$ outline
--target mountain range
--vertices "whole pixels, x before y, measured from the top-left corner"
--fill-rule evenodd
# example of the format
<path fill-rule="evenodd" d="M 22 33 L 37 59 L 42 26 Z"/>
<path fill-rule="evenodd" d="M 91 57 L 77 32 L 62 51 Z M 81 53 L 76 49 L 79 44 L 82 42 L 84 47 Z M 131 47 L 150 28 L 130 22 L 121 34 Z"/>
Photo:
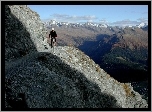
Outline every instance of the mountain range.
<path fill-rule="evenodd" d="M 48 21 L 43 21 L 43 24 L 47 27 L 51 26 L 49 25 L 54 25 L 60 27 L 61 26 L 65 26 L 63 25 L 68 26 L 80 27 L 87 26 L 102 27 L 108 28 L 106 27 L 113 27 L 107 24 L 98 23 L 92 22 L 79 22 L 75 23 L 65 22 L 60 22 L 53 20 L 46 20 Z M 143 22 L 139 23 L 141 24 L 133 25 L 127 25 L 117 26 L 123 28 L 128 27 L 132 27 L 145 28 L 147 25 L 148 27 L 148 24 Z"/>
<path fill-rule="evenodd" d="M 121 69 L 126 69 L 128 72 L 128 69 L 133 67 L 134 68 L 136 67 L 140 71 L 141 69 L 145 71 L 146 73 L 148 66 L 148 26 L 142 27 L 142 28 L 140 27 L 146 24 L 140 24 L 139 27 L 129 27 L 121 28 L 116 26 L 112 27 L 108 26 L 109 27 L 96 27 L 89 24 L 89 25 L 83 24 L 85 25 L 79 26 L 75 26 L 63 25 L 59 26 L 54 24 L 49 25 L 51 26 L 46 26 L 46 27 L 48 31 L 46 37 L 48 37 L 49 31 L 50 31 L 52 27 L 54 27 L 58 34 L 57 41 L 58 39 L 58 45 L 69 45 L 77 47 L 84 52 L 89 56 L 97 63 L 103 67 L 108 71 L 110 66 L 110 70 L 115 69 L 115 66 L 120 67 L 119 71 L 120 70 L 122 66 L 118 65 L 122 63 L 124 68 Z M 147 75 L 142 75 L 146 78 Z M 119 77 L 119 75 L 116 76 Z"/>
<path fill-rule="evenodd" d="M 143 95 L 147 94 L 148 88 L 148 34 L 148 28 L 145 24 L 141 24 L 137 27 L 126 27 L 124 28 L 116 26 L 98 27 L 94 26 L 90 24 L 89 25 L 85 24 L 80 26 L 76 26 L 64 25 L 58 26 L 54 24 L 50 24 L 50 25 L 44 27 L 46 27 L 48 31 L 46 35 L 47 38 L 50 31 L 52 27 L 54 27 L 58 34 L 57 41 L 58 45 L 63 46 L 68 45 L 77 47 L 97 63 L 102 68 L 113 77 L 119 81 L 122 82 L 130 82 L 135 83 L 135 82 L 141 85 L 137 90 Z M 142 89 L 142 88 L 146 88 L 146 92 Z M 136 88 L 136 85 L 133 86 Z M 143 26 L 145 27 L 140 27 Z"/>

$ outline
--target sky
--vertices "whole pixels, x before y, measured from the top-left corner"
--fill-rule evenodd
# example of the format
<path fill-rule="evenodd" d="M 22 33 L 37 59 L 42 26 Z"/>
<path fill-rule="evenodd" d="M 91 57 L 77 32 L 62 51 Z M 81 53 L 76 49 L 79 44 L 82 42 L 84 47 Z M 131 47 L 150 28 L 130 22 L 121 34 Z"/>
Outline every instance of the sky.
<path fill-rule="evenodd" d="M 40 15 L 40 19 L 43 21 L 51 20 L 55 20 L 59 22 L 68 22 L 72 23 L 83 22 L 91 22 L 104 24 L 113 25 L 134 25 L 142 23 L 140 22 L 148 23 L 148 5 L 28 5 L 29 8 L 36 12 Z"/>

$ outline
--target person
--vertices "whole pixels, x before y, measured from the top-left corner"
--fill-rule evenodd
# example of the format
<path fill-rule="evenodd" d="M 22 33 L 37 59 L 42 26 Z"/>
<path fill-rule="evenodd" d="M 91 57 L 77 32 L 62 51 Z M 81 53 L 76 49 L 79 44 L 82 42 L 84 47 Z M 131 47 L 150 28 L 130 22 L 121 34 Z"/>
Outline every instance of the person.
<path fill-rule="evenodd" d="M 53 37 L 55 40 L 55 46 L 56 44 L 56 40 L 57 34 L 55 30 L 54 29 L 53 27 L 51 31 L 50 30 L 49 39 L 51 35 L 51 49 L 53 47 L 52 45 Z"/>

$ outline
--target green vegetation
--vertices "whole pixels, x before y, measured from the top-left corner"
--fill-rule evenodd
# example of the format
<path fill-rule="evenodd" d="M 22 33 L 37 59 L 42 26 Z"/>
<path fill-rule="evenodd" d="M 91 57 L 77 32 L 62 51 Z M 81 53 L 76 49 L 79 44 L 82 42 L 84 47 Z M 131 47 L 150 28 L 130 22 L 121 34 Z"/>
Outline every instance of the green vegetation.
<path fill-rule="evenodd" d="M 116 48 L 112 50 L 111 51 L 111 52 L 103 56 L 102 63 L 100 65 L 103 69 L 114 77 L 116 77 L 120 79 L 124 80 L 131 77 L 133 79 L 132 77 L 134 76 L 136 80 L 137 79 L 138 80 L 147 78 L 147 63 L 148 51 L 146 49 L 134 50 L 120 48 Z M 121 79 L 120 78 L 121 77 Z"/>
<path fill-rule="evenodd" d="M 103 60 L 103 64 L 109 63 L 107 64 L 122 64 L 132 68 L 132 67 L 135 68 L 133 67 L 138 68 L 145 68 L 143 67 L 147 65 L 147 63 L 148 51 L 144 49 L 139 50 L 135 50 L 133 51 L 129 49 L 116 48 L 114 49 L 109 53 L 104 55 L 103 59 L 101 60 Z"/>

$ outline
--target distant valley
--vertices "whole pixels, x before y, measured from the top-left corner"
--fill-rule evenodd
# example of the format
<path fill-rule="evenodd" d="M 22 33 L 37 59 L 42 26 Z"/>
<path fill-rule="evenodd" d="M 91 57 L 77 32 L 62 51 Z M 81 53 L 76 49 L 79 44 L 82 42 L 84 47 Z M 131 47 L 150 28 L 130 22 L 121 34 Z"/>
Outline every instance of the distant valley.
<path fill-rule="evenodd" d="M 53 26 L 57 32 L 58 35 L 57 40 L 58 45 L 64 46 L 65 45 L 73 46 L 77 47 L 86 54 L 90 57 L 98 64 L 108 73 L 113 77 L 122 82 L 147 80 L 148 75 L 147 71 L 148 67 L 148 26 L 140 27 L 127 27 L 123 28 L 116 26 L 110 26 L 100 25 L 100 27 L 95 26 L 87 23 L 88 24 L 80 25 L 75 24 L 69 25 L 64 24 L 59 26 L 54 24 L 47 26 L 49 32 Z M 47 36 L 48 38 L 48 33 Z"/>
<path fill-rule="evenodd" d="M 58 36 L 57 38 L 57 42 L 59 46 L 63 46 L 67 45 L 70 46 L 74 46 L 78 48 L 95 61 L 103 69 L 109 74 L 120 82 L 127 83 L 131 83 L 135 90 L 139 92 L 139 93 L 143 95 L 143 98 L 147 99 L 148 97 L 148 24 L 147 26 L 143 26 L 139 25 L 140 26 L 127 27 L 121 28 L 123 27 L 101 25 L 97 27 L 87 23 L 83 25 L 71 24 L 73 25 L 67 25 L 65 24 L 58 26 L 54 24 L 47 26 L 48 30 L 46 37 L 48 37 L 49 32 L 53 26 L 57 32 Z"/>

